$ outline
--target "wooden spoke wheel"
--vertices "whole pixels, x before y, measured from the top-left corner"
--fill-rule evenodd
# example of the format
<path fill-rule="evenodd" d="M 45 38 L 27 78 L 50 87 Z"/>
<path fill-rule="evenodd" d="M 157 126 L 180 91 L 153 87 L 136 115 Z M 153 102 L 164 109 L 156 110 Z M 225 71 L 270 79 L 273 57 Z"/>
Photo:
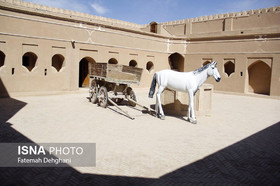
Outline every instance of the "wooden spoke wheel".
<path fill-rule="evenodd" d="M 134 91 L 130 88 L 128 90 L 128 98 L 135 101 L 136 103 L 136 96 Z M 133 107 L 137 106 L 136 105 L 134 102 L 130 101 L 129 100 L 129 104 Z"/>
<path fill-rule="evenodd" d="M 106 108 L 108 104 L 108 95 L 107 88 L 103 86 L 99 89 L 98 96 L 98 101 L 100 106 L 104 108 Z"/>
<path fill-rule="evenodd" d="M 95 80 L 94 79 L 91 83 L 90 90 L 89 88 L 89 93 L 90 101 L 93 103 L 97 103 L 98 99 L 97 100 L 98 92 L 98 88 L 97 84 Z"/>

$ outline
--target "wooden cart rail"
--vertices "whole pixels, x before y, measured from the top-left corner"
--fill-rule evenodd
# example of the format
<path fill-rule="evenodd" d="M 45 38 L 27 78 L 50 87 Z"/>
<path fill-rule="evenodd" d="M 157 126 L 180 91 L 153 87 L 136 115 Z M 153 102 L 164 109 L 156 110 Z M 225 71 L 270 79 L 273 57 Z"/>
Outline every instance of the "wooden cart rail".
<path fill-rule="evenodd" d="M 141 68 L 134 67 L 123 65 L 112 64 L 102 63 L 90 63 L 89 66 L 89 75 L 93 77 L 93 76 L 97 77 L 101 77 L 106 78 L 107 81 L 110 81 L 116 83 L 127 83 L 131 84 L 131 83 L 140 85 L 139 84 L 140 82 L 143 69 Z"/>
<path fill-rule="evenodd" d="M 90 79 L 92 80 L 94 79 L 100 81 L 106 81 L 108 83 L 114 83 L 118 85 L 123 84 L 129 84 L 127 85 L 134 84 L 139 84 L 139 82 L 135 81 L 120 79 L 119 81 L 119 79 L 104 77 L 92 75 L 89 75 Z"/>

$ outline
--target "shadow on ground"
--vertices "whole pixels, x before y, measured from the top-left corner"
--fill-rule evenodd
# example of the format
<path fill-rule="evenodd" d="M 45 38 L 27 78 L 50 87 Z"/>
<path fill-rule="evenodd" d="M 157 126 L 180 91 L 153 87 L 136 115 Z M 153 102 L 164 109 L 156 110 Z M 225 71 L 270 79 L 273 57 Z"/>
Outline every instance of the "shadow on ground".
<path fill-rule="evenodd" d="M 55 168 L 45 168 L 41 167 L 27 168 L 23 167 L 7 168 L 0 168 L 0 185 L 91 185 L 167 185 L 174 184 L 178 185 L 195 184 L 212 185 L 243 184 L 266 185 L 279 185 L 280 181 L 280 121 L 270 127 L 263 130 L 251 136 L 198 161 L 180 168 L 157 179 L 133 177 L 90 174 L 83 174 L 71 167 Z M 11 98 L 0 99 L 0 108 L 1 112 L 0 123 L 0 142 L 12 142 L 14 143 L 23 142 L 36 143 L 14 129 L 8 120 L 22 108 L 27 104 Z"/>

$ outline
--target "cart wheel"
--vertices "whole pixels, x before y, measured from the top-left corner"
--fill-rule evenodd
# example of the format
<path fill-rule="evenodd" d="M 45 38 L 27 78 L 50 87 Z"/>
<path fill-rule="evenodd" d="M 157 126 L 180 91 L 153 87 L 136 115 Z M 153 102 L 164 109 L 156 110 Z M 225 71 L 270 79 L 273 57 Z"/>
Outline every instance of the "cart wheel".
<path fill-rule="evenodd" d="M 102 86 L 99 91 L 98 93 L 98 97 L 99 105 L 104 108 L 106 108 L 108 104 L 108 97 L 107 88 L 103 86 Z"/>
<path fill-rule="evenodd" d="M 97 100 L 98 89 L 97 84 L 95 80 L 94 79 L 91 83 L 90 90 L 89 88 L 89 93 L 90 101 L 93 103 L 97 103 L 98 98 Z"/>
<path fill-rule="evenodd" d="M 136 102 L 136 96 L 134 92 L 130 87 L 128 90 L 128 97 Z M 129 101 L 129 104 L 133 107 L 135 107 L 137 105 L 133 102 Z"/>

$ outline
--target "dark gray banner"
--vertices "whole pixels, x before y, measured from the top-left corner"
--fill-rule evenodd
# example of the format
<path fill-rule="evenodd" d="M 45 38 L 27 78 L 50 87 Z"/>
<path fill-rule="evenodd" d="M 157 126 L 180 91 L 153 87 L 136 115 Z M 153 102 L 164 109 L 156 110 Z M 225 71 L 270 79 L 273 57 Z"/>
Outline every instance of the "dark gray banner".
<path fill-rule="evenodd" d="M 39 144 L 31 143 L 0 143 L 0 167 L 69 167 L 67 166 L 76 167 L 92 167 L 96 166 L 96 143 L 43 143 Z"/>

